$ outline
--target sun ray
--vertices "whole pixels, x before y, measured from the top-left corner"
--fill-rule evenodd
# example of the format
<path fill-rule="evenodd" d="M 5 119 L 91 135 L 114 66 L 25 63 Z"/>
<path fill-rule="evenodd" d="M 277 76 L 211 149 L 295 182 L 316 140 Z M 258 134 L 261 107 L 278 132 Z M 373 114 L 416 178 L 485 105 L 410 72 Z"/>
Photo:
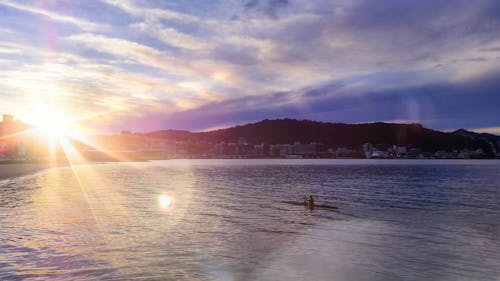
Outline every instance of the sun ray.
<path fill-rule="evenodd" d="M 62 139 L 61 141 L 61 145 L 68 161 L 69 166 L 74 176 L 77 181 L 79 187 L 86 201 L 92 216 L 100 229 L 100 227 L 101 223 L 96 215 L 91 201 L 82 183 L 82 181 L 76 170 L 74 161 L 72 157 L 74 157 L 78 156 L 78 152 L 73 148 L 71 144 L 66 141 L 68 140 Z"/>
<path fill-rule="evenodd" d="M 23 130 L 10 133 L 2 138 L 9 139 L 24 138 L 23 141 L 27 140 L 36 149 L 31 159 L 47 159 L 52 165 L 65 164 L 74 164 L 75 162 L 108 161 L 113 161 L 128 162 L 137 161 L 138 154 L 133 150 L 124 149 L 119 145 L 113 144 L 111 137 L 105 137 L 97 135 L 91 130 L 84 126 L 103 116 L 108 116 L 116 113 L 119 110 L 111 110 L 89 113 L 81 115 L 70 114 L 69 107 L 64 107 L 59 104 L 44 101 L 38 96 L 34 96 L 26 101 L 31 105 L 27 111 L 20 112 L 21 118 L 26 125 Z M 79 153 L 79 158 L 75 160 L 74 153 L 70 155 L 67 153 L 70 146 L 74 151 Z M 69 159 L 70 156 L 74 157 Z"/>

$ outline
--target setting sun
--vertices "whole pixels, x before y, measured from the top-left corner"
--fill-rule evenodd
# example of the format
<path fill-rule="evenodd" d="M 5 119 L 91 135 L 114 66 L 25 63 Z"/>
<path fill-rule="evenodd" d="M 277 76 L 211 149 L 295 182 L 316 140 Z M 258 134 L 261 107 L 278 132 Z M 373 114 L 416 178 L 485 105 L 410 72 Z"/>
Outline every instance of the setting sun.
<path fill-rule="evenodd" d="M 24 110 L 18 112 L 20 123 L 12 121 L 11 130 L 9 137 L 13 138 L 20 137 L 25 137 L 24 141 L 17 144 L 21 152 L 26 158 L 35 159 L 45 159 L 51 162 L 56 161 L 68 161 L 71 163 L 84 162 L 85 159 L 75 145 L 84 145 L 87 147 L 97 147 L 89 137 L 90 131 L 83 126 L 85 120 L 93 117 L 93 115 L 87 116 L 78 116 L 79 112 L 65 104 L 41 100 L 41 97 L 33 96 L 27 99 L 28 107 Z M 13 116 L 9 118 L 13 121 Z"/>
<path fill-rule="evenodd" d="M 71 125 L 69 121 L 67 121 L 68 118 L 59 114 L 50 113 L 50 114 L 44 116 L 40 116 L 39 120 L 35 124 L 39 133 L 45 137 L 55 140 L 60 138 L 69 136 L 72 131 Z"/>
<path fill-rule="evenodd" d="M 30 110 L 22 112 L 20 115 L 22 119 L 32 126 L 32 132 L 36 135 L 48 141 L 49 143 L 54 144 L 64 139 L 75 138 L 79 130 L 76 117 L 69 113 L 70 108 L 62 104 L 58 104 L 44 101 L 36 97 L 32 97 L 27 101 L 31 105 Z"/>

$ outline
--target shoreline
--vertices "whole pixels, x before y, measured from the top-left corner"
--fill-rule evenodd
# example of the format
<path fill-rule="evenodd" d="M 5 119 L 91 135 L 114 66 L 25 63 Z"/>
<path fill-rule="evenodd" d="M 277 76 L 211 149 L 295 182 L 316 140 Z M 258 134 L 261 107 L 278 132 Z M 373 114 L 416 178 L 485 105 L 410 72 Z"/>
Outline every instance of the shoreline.
<path fill-rule="evenodd" d="M 355 158 L 304 158 L 298 159 L 276 158 L 171 158 L 167 159 L 157 159 L 138 161 L 106 161 L 106 163 L 123 162 L 125 163 L 130 162 L 150 162 L 168 160 L 293 160 L 367 160 L 366 163 L 381 161 L 388 162 L 400 160 L 409 160 L 409 162 L 421 160 L 427 160 L 439 162 L 441 161 L 452 162 L 468 161 L 477 162 L 486 161 L 488 162 L 500 159 L 413 159 L 409 158 L 401 159 L 377 159 Z M 0 181 L 24 176 L 28 176 L 48 169 L 67 166 L 67 163 L 47 163 L 41 162 L 7 161 L 0 161 Z M 102 162 L 92 162 L 98 164 Z"/>
<path fill-rule="evenodd" d="M 1 163 L 0 161 L 0 180 L 6 180 L 19 177 L 26 176 L 40 172 L 47 169 L 64 166 L 59 164 L 53 165 L 46 163 Z"/>

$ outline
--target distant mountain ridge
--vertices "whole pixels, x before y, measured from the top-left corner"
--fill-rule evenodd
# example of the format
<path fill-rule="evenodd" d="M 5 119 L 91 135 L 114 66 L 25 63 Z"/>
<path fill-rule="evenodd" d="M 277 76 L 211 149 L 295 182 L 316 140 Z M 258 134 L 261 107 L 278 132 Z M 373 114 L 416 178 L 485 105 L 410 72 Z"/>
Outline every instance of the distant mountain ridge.
<path fill-rule="evenodd" d="M 208 142 L 237 142 L 242 138 L 251 143 L 258 143 L 281 144 L 299 142 L 304 143 L 319 142 L 330 148 L 346 147 L 355 149 L 359 149 L 364 143 L 370 143 L 376 145 L 394 145 L 414 147 L 430 152 L 441 150 L 449 151 L 467 149 L 475 150 L 480 148 L 487 153 L 492 155 L 500 150 L 500 136 L 489 134 L 479 134 L 462 129 L 452 132 L 443 132 L 426 128 L 417 123 L 407 124 L 386 123 L 380 122 L 371 123 L 353 124 L 322 122 L 307 120 L 283 119 L 270 120 L 266 119 L 259 122 L 204 132 L 193 132 L 178 130 L 163 130 L 143 134 L 147 136 L 177 141 Z"/>
<path fill-rule="evenodd" d="M 459 129 L 455 131 L 454 130 L 453 134 L 464 136 L 471 138 L 481 138 L 481 139 L 497 141 L 500 140 L 500 136 L 494 135 L 495 134 L 483 133 L 478 133 L 470 131 L 463 129 Z"/>

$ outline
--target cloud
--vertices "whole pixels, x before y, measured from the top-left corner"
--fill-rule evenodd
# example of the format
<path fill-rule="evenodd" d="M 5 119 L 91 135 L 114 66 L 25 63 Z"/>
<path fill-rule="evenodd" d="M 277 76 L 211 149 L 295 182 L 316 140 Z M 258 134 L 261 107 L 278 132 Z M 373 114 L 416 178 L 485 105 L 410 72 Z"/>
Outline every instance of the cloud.
<path fill-rule="evenodd" d="M 295 1 L 293 5 L 298 12 L 284 15 L 278 19 L 241 19 L 242 27 L 236 23 L 230 26 L 223 32 L 230 33 L 245 34 L 254 40 L 270 39 L 273 45 L 278 46 L 262 60 L 258 64 L 269 62 L 274 68 L 281 63 L 286 64 L 290 70 L 297 67 L 332 73 L 337 77 L 347 75 L 358 75 L 365 71 L 376 72 L 399 69 L 403 71 L 430 69 L 439 63 L 442 67 L 442 75 L 450 77 L 463 75 L 459 73 L 467 62 L 455 60 L 473 58 L 482 56 L 477 48 L 485 44 L 493 47 L 498 45 L 498 17 L 492 16 L 498 8 L 495 1 L 482 1 L 481 5 L 463 1 L 454 2 L 444 1 L 437 3 L 429 1 L 410 2 L 406 1 L 382 1 L 376 3 L 372 1 L 339 1 L 334 3 L 327 1 Z M 487 61 L 494 55 L 489 54 Z M 285 71 L 283 76 L 290 74 Z"/>
<path fill-rule="evenodd" d="M 276 18 L 278 10 L 285 7 L 290 4 L 290 1 L 286 0 L 246 0 L 248 1 L 244 1 L 243 7 L 247 10 L 251 10 L 261 12 L 273 18 Z"/>
<path fill-rule="evenodd" d="M 458 1 L 330 0 L 237 0 L 205 2 L 175 2 L 102 0 L 83 4 L 44 2 L 44 7 L 6 0 L 0 2 L 10 12 L 4 28 L 0 30 L 0 95 L 11 99 L 17 93 L 59 93 L 59 98 L 89 111 L 94 105 L 102 109 L 128 110 L 149 120 L 156 118 L 152 124 L 200 129 L 273 117 L 300 117 L 334 121 L 421 120 L 442 128 L 462 122 L 479 127 L 498 127 L 477 108 L 484 107 L 485 111 L 494 114 L 491 105 L 477 101 L 455 89 L 481 81 L 486 84 L 475 84 L 482 92 L 476 95 L 497 102 L 489 87 L 493 82 L 485 78 L 500 71 L 500 3 L 494 0 Z M 45 30 L 33 26 L 32 14 L 42 15 L 57 23 L 57 33 L 51 34 L 48 45 Z M 455 101 L 458 97 L 468 102 L 471 106 Z M 162 119 L 159 112 L 168 116 Z M 145 110 L 134 111 L 139 106 Z"/>
<path fill-rule="evenodd" d="M 10 34 L 14 34 L 15 32 L 14 30 L 6 28 L 0 27 L 0 33 Z"/>
<path fill-rule="evenodd" d="M 153 38 L 161 41 L 170 46 L 193 50 L 200 50 L 209 48 L 209 44 L 204 41 L 165 24 L 163 20 L 170 21 L 186 24 L 200 24 L 203 22 L 197 17 L 164 8 L 160 9 L 156 8 L 152 8 L 136 5 L 135 2 L 129 1 L 125 1 L 105 0 L 104 3 L 117 7 L 135 17 L 140 19 L 142 21 L 131 24 L 132 28 Z"/>
<path fill-rule="evenodd" d="M 28 64 L 11 66 L 9 70 L 5 69 L 0 72 L 0 94 L 5 98 L 10 92 L 20 104 L 35 97 L 52 100 L 72 110 L 75 114 L 79 115 L 97 111 L 120 113 L 125 112 L 142 112 L 136 108 L 147 108 L 152 111 L 172 112 L 180 109 L 169 103 L 166 97 L 174 97 L 182 92 L 180 88 L 164 80 L 139 73 L 135 73 L 111 64 L 109 60 L 90 59 L 72 54 L 59 52 L 51 62 L 32 63 L 47 56 L 48 52 L 24 45 L 9 43 L 7 49 L 17 50 L 13 54 L 25 54 L 25 58 L 33 62 Z M 2 112 L 10 112 L 15 111 L 17 115 L 22 115 L 25 106 L 15 107 L 2 103 Z M 130 115 L 139 115 L 134 113 L 126 113 Z M 8 99 L 13 100 L 13 96 Z"/>
<path fill-rule="evenodd" d="M 115 56 L 125 58 L 143 64 L 172 72 L 177 72 L 182 71 L 190 73 L 196 71 L 196 67 L 192 66 L 184 61 L 182 61 L 167 53 L 145 45 L 123 39 L 87 33 L 88 34 L 82 34 L 72 35 L 66 38 L 67 41 L 73 42 L 95 50 Z"/>
<path fill-rule="evenodd" d="M 176 21 L 188 24 L 201 22 L 198 17 L 164 8 L 161 9 L 144 7 L 136 5 L 134 1 L 124 0 L 102 0 L 104 3 L 115 6 L 132 15 L 138 17 L 147 19 L 149 22 L 153 21 L 157 21 L 162 19 Z"/>
<path fill-rule="evenodd" d="M 269 95 L 264 97 L 248 96 L 213 102 L 194 109 L 163 115 L 150 114 L 136 123 L 149 124 L 149 126 L 135 127 L 136 130 L 149 130 L 171 128 L 181 129 L 202 130 L 222 125 L 229 126 L 256 121 L 266 118 L 293 118 L 352 123 L 370 122 L 385 120 L 405 120 L 409 122 L 419 122 L 428 127 L 445 130 L 456 129 L 461 127 L 474 128 L 484 125 L 492 127 L 500 126 L 497 116 L 500 97 L 496 94 L 500 83 L 496 78 L 498 74 L 465 83 L 440 83 L 383 90 L 370 92 L 366 91 L 360 92 L 355 95 L 341 95 L 337 94 L 350 89 L 344 85 L 336 83 L 302 91 L 282 92 Z"/>
<path fill-rule="evenodd" d="M 32 6 L 20 4 L 18 2 L 14 2 L 6 0 L 0 1 L 0 5 L 6 6 L 12 8 L 22 11 L 45 16 L 53 20 L 65 23 L 69 23 L 87 31 L 94 30 L 103 29 L 103 25 L 94 23 L 81 18 L 72 17 L 57 13 L 44 9 Z"/>
<path fill-rule="evenodd" d="M 204 50 L 210 48 L 210 44 L 204 41 L 197 38 L 178 31 L 173 28 L 164 26 L 158 22 L 142 22 L 132 25 L 133 28 L 148 35 L 169 45 L 186 49 L 200 50 Z"/>

